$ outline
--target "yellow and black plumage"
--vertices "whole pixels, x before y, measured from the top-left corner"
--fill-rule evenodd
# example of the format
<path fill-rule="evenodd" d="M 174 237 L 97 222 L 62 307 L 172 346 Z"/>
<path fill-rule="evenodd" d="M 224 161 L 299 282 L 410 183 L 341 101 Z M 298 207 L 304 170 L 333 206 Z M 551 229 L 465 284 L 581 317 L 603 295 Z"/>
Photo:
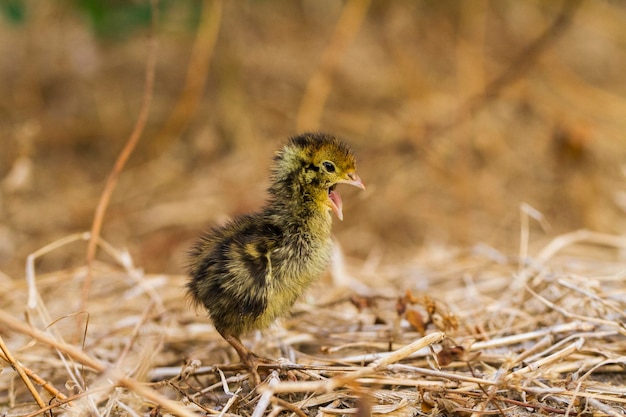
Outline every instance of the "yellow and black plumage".
<path fill-rule="evenodd" d="M 337 184 L 344 183 L 365 189 L 357 174 L 355 158 L 349 147 L 337 137 L 320 133 L 307 133 L 292 138 L 276 153 L 272 170 L 268 201 L 259 212 L 239 217 L 201 237 L 190 253 L 190 261 L 188 291 L 195 303 L 206 307 L 217 331 L 235 348 L 243 362 L 254 369 L 259 358 L 242 344 L 239 337 L 248 331 L 264 328 L 289 310 L 304 290 L 322 274 L 330 260 L 332 248 L 330 210 L 343 219 L 341 197 L 335 189 Z"/>

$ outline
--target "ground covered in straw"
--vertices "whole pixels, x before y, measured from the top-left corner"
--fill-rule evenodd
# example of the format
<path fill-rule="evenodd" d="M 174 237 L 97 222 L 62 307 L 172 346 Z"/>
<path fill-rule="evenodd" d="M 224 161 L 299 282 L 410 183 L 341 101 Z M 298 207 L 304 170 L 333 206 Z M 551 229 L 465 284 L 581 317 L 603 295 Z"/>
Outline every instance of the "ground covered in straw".
<path fill-rule="evenodd" d="M 298 304 L 292 315 L 267 331 L 244 339 L 259 354 L 278 361 L 259 368 L 264 383 L 254 387 L 247 371 L 238 364 L 231 348 L 221 339 L 201 312 L 195 312 L 183 298 L 184 276 L 144 274 L 126 253 L 102 243 L 113 261 L 95 263 L 88 316 L 74 313 L 87 272 L 85 267 L 39 275 L 31 268 L 25 282 L 5 281 L 0 301 L 7 306 L 0 314 L 3 356 L 19 373 L 7 368 L 0 376 L 1 415 L 42 415 L 46 409 L 56 415 L 116 416 L 121 415 L 371 415 L 401 416 L 490 415 L 570 415 L 619 416 L 626 410 L 625 366 L 626 348 L 626 291 L 624 284 L 626 238 L 582 231 L 560 236 L 536 250 L 526 249 L 514 257 L 484 246 L 465 250 L 431 249 L 403 267 L 381 265 L 374 259 L 361 265 L 338 254 L 332 272 Z M 76 235 L 59 244 L 79 244 L 87 235 Z M 64 250 L 54 245 L 35 255 L 45 256 L 46 250 Z"/>

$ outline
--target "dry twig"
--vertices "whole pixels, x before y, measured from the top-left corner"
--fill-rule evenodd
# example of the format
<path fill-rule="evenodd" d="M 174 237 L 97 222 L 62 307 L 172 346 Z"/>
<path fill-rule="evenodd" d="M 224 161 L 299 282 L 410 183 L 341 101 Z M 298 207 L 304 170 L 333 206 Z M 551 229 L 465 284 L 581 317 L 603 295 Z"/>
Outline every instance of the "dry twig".
<path fill-rule="evenodd" d="M 85 310 L 89 295 L 93 271 L 93 267 L 98 241 L 103 224 L 104 216 L 114 190 L 122 171 L 143 133 L 148 117 L 153 94 L 158 44 L 156 30 L 158 19 L 158 0 L 151 0 L 152 28 L 152 35 L 149 46 L 146 64 L 144 92 L 140 111 L 134 127 L 125 146 L 120 153 L 108 177 L 96 209 L 92 225 L 90 238 L 87 249 L 87 258 L 88 272 L 83 285 L 81 300 L 81 310 Z"/>
<path fill-rule="evenodd" d="M 326 101 L 332 89 L 332 76 L 340 60 L 356 35 L 363 22 L 370 4 L 370 0 L 348 0 L 344 6 L 334 31 L 333 36 L 321 59 L 320 65 L 308 81 L 297 115 L 296 127 L 297 131 L 315 130 L 319 128 L 320 121 Z"/>

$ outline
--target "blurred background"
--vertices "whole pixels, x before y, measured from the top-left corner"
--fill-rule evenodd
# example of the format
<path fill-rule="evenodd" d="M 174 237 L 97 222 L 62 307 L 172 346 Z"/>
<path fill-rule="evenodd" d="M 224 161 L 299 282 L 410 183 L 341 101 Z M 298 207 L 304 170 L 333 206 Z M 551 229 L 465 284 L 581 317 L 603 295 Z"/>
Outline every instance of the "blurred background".
<path fill-rule="evenodd" d="M 361 259 L 376 257 L 391 263 L 413 258 L 425 247 L 490 245 L 510 254 L 518 251 L 522 203 L 544 215 L 549 231 L 531 221 L 532 237 L 537 239 L 580 228 L 624 233 L 626 130 L 626 2 L 609 0 L 555 1 L 478 0 L 474 1 L 430 0 L 297 0 L 235 1 L 159 0 L 156 32 L 151 29 L 151 1 L 81 0 L 2 0 L 0 14 L 0 272 L 21 279 L 26 255 L 57 239 L 89 229 L 107 176 L 130 134 L 141 109 L 146 68 L 153 35 L 158 42 L 154 88 L 147 126 L 121 177 L 104 220 L 102 237 L 117 247 L 127 247 L 136 263 L 150 272 L 182 273 L 185 251 L 200 232 L 231 216 L 259 208 L 264 201 L 268 170 L 274 151 L 290 136 L 306 130 L 328 131 L 346 139 L 354 147 L 367 192 L 343 188 L 345 221 L 335 221 L 335 236 L 346 255 Z M 84 263 L 86 243 L 80 242 L 42 258 L 37 268 L 46 271 Z"/>

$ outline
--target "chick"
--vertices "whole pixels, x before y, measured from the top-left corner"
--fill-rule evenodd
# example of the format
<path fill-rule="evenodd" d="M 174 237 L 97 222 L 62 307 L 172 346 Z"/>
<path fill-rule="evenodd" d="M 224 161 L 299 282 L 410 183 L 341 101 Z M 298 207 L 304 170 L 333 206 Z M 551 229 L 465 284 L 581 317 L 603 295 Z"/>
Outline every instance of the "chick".
<path fill-rule="evenodd" d="M 220 227 L 216 227 L 200 238 L 190 253 L 188 292 L 193 302 L 206 308 L 217 331 L 237 352 L 241 360 L 255 373 L 259 362 L 263 360 L 243 345 L 239 337 L 250 331 L 267 327 L 278 317 L 287 313 L 304 290 L 321 275 L 329 264 L 332 248 L 330 211 L 334 212 L 339 219 L 343 219 L 342 200 L 335 188 L 337 184 L 349 184 L 365 190 L 364 184 L 356 173 L 355 157 L 349 147 L 335 136 L 319 133 L 307 133 L 292 138 L 276 154 L 271 174 L 271 185 L 268 190 L 269 197 L 265 205 L 259 212 L 239 217 Z"/>

